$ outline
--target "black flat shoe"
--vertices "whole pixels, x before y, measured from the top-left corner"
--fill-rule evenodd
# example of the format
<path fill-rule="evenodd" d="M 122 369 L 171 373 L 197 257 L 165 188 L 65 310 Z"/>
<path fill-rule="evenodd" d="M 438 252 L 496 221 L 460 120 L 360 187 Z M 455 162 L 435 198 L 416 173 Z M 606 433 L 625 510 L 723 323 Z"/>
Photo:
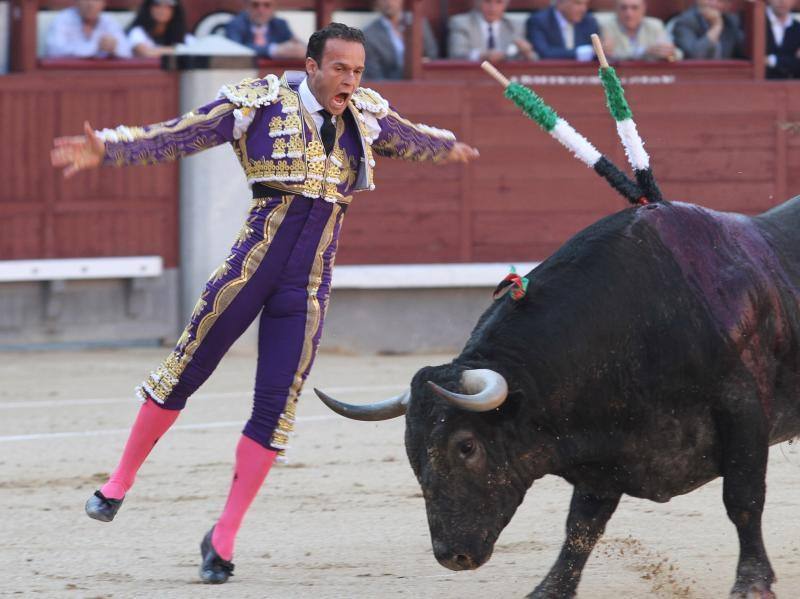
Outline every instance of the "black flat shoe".
<path fill-rule="evenodd" d="M 226 582 L 230 576 L 233 576 L 234 564 L 230 561 L 224 560 L 218 555 L 211 542 L 214 526 L 207 532 L 200 545 L 202 561 L 199 571 L 200 577 L 203 583 L 212 584 L 221 584 Z"/>
<path fill-rule="evenodd" d="M 123 503 L 124 499 L 114 499 L 105 497 L 99 489 L 86 501 L 85 509 L 88 516 L 99 521 L 108 522 L 112 521 Z"/>

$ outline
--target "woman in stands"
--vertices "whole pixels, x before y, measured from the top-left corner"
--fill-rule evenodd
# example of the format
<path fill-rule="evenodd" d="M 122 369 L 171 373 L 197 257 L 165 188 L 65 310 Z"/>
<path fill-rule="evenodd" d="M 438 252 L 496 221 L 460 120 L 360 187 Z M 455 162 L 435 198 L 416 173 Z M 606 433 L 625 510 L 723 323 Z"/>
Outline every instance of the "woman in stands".
<path fill-rule="evenodd" d="M 128 28 L 128 40 L 134 55 L 138 57 L 156 57 L 174 52 L 177 43 L 189 43 L 195 38 L 186 32 L 186 25 L 184 9 L 180 0 L 144 0 L 134 20 Z"/>

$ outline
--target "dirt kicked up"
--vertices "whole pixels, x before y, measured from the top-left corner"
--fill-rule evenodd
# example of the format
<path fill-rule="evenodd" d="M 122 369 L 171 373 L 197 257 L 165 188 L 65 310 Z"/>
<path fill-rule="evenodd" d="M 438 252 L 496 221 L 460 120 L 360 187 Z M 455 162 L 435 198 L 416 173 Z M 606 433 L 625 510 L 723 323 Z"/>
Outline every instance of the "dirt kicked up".
<path fill-rule="evenodd" d="M 240 353 L 228 356 L 150 456 L 114 523 L 105 524 L 87 518 L 82 505 L 115 464 L 138 406 L 131 389 L 167 352 L 162 349 L 0 354 L 0 572 L 0 597 L 98 597 L 375 598 L 380 597 L 449 598 L 522 597 L 533 589 L 555 560 L 562 542 L 571 486 L 552 476 L 535 483 L 508 528 L 502 533 L 491 560 L 477 571 L 455 573 L 440 567 L 432 556 L 423 500 L 405 456 L 402 419 L 379 423 L 359 423 L 332 415 L 310 392 L 314 385 L 354 402 L 378 399 L 401 391 L 418 367 L 448 361 L 451 355 L 391 357 L 320 355 L 300 403 L 299 420 L 288 463 L 272 472 L 245 521 L 236 547 L 236 575 L 223 587 L 204 586 L 198 581 L 199 542 L 224 505 L 238 434 L 248 415 L 255 357 Z M 624 497 L 584 572 L 579 598 L 725 598 L 733 582 L 738 549 L 735 529 L 727 519 L 721 499 L 721 480 L 663 505 Z M 796 597 L 800 583 L 800 447 L 788 443 L 771 449 L 763 533 L 778 579 L 773 591 L 782 599 Z"/>

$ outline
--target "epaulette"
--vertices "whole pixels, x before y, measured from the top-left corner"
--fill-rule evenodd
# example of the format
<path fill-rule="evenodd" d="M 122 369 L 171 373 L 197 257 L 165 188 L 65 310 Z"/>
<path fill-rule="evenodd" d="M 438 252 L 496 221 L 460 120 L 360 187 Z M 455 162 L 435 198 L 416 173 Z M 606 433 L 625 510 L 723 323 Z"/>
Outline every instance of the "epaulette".
<path fill-rule="evenodd" d="M 221 88 L 218 94 L 218 99 L 225 98 L 238 107 L 233 113 L 234 117 L 233 138 L 239 140 L 247 130 L 255 115 L 255 109 L 275 103 L 279 96 L 280 80 L 274 75 L 270 74 L 263 78 L 247 78 L 235 85 L 226 85 Z"/>
<path fill-rule="evenodd" d="M 390 109 L 388 101 L 383 98 L 379 93 L 369 88 L 360 87 L 353 93 L 352 100 L 357 109 L 369 112 L 373 114 L 378 118 L 383 118 L 387 116 Z"/>
<path fill-rule="evenodd" d="M 270 105 L 277 100 L 280 84 L 279 79 L 274 75 L 270 74 L 263 78 L 247 78 L 235 85 L 226 85 L 221 88 L 218 94 L 218 99 L 225 98 L 240 107 L 256 108 Z"/>

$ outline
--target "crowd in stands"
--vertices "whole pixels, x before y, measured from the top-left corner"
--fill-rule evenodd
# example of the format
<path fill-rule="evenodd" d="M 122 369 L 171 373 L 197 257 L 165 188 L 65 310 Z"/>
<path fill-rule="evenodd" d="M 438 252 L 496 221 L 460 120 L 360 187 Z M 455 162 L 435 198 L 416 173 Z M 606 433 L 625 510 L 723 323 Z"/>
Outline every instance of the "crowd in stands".
<path fill-rule="evenodd" d="M 732 59 L 745 57 L 745 38 L 738 16 L 726 10 L 726 0 L 695 0 L 695 5 L 673 18 L 668 24 L 647 14 L 646 0 L 616 0 L 614 11 L 600 22 L 589 9 L 589 0 L 552 0 L 551 6 L 530 14 L 524 24 L 507 13 L 509 0 L 476 0 L 473 11 L 448 18 L 447 58 L 460 60 L 525 61 L 554 59 L 587 62 L 595 59 L 590 35 L 600 33 L 607 55 L 614 60 L 676 61 L 686 59 Z M 46 49 L 47 57 L 152 57 L 174 52 L 177 44 L 191 44 L 194 39 L 187 31 L 182 0 L 143 0 L 133 22 L 125 30 L 104 11 L 106 0 L 75 0 L 75 5 L 60 12 L 47 30 Z M 275 15 L 279 0 L 243 0 L 243 10 L 226 24 L 224 33 L 229 39 L 254 50 L 258 56 L 275 59 L 304 59 L 306 44 L 295 36 L 287 21 Z M 375 19 L 364 27 L 367 48 L 366 79 L 398 79 L 404 77 L 405 35 L 411 16 L 403 11 L 403 0 L 374 0 Z M 773 78 L 800 78 L 800 24 L 792 15 L 797 0 L 767 0 L 767 76 Z M 424 54 L 427 60 L 442 56 L 429 22 L 423 22 Z"/>

